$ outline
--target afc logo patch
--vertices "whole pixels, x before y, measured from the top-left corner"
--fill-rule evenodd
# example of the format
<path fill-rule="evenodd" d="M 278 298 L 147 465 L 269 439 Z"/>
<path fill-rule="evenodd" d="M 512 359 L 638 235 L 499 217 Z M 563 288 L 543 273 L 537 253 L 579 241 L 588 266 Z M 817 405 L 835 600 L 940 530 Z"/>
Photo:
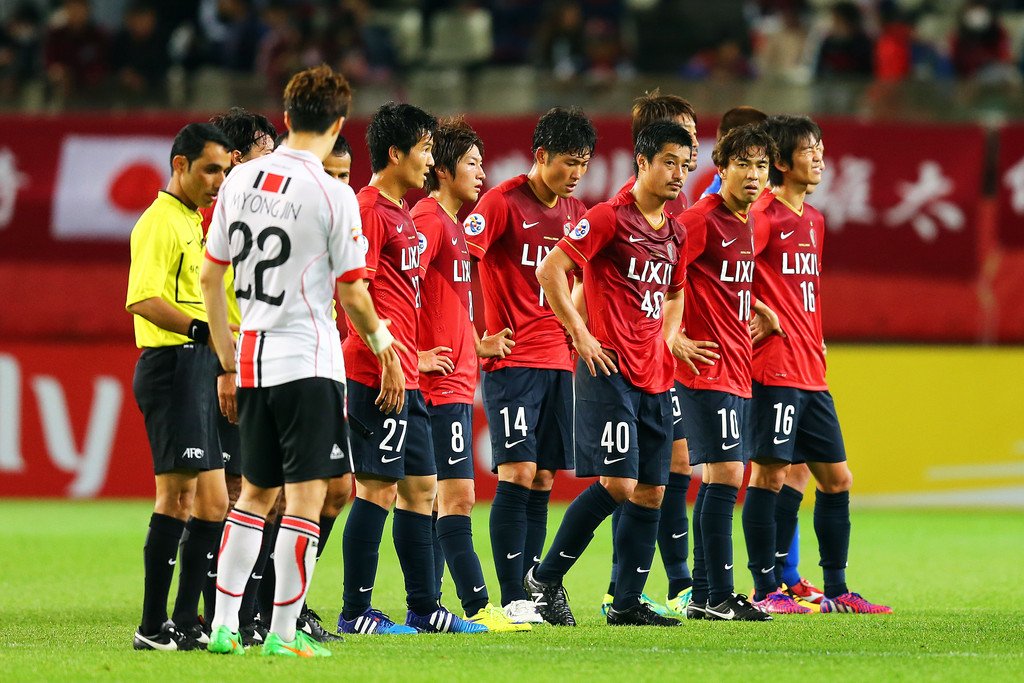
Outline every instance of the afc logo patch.
<path fill-rule="evenodd" d="M 357 246 L 362 252 L 364 255 L 368 253 L 369 247 L 369 242 L 366 236 L 360 232 L 360 233 L 353 238 Z"/>
<path fill-rule="evenodd" d="M 464 231 L 467 235 L 476 236 L 482 233 L 486 226 L 486 222 L 483 216 L 479 213 L 473 213 L 466 218 L 464 222 Z"/>
<path fill-rule="evenodd" d="M 574 240 L 579 240 L 585 237 L 589 233 L 590 227 L 589 219 L 584 218 L 569 232 L 568 236 Z"/>
<path fill-rule="evenodd" d="M 428 242 L 426 237 L 423 233 L 417 232 L 418 242 L 418 250 L 421 255 L 427 250 Z"/>

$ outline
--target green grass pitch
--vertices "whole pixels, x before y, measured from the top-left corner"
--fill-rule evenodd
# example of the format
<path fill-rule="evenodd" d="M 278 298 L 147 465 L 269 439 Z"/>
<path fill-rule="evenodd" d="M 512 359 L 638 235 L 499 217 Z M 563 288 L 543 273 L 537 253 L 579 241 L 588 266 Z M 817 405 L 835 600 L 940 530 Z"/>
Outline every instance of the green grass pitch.
<path fill-rule="evenodd" d="M 142 545 L 150 507 L 146 502 L 0 502 L 0 680 L 160 680 L 235 681 L 300 676 L 305 680 L 416 681 L 537 681 L 768 680 L 1024 680 L 1024 609 L 1019 592 L 1024 562 L 1024 520 L 1019 512 L 957 511 L 856 511 L 849 575 L 853 589 L 896 608 L 893 616 L 823 615 L 781 618 L 762 624 L 691 622 L 674 629 L 605 627 L 597 608 L 606 587 L 610 542 L 607 523 L 565 581 L 580 627 L 573 629 L 542 627 L 531 633 L 472 636 L 352 637 L 332 646 L 332 659 L 295 661 L 262 658 L 256 648 L 243 657 L 217 657 L 204 653 L 134 652 L 130 641 L 139 617 L 142 588 Z M 340 524 L 317 569 L 308 603 L 331 625 L 341 604 Z M 404 614 L 402 581 L 388 531 L 382 550 L 375 604 L 397 618 Z M 475 515 L 476 540 L 493 596 L 497 595 L 487 542 L 487 508 L 481 505 Z M 804 574 L 819 581 L 810 514 L 802 515 Z M 737 525 L 737 590 L 748 591 L 750 582 Z M 657 560 L 648 583 L 648 593 L 663 597 L 666 583 Z M 444 602 L 453 609 L 459 608 L 453 587 L 446 580 Z M 549 535 L 565 507 L 553 508 Z"/>

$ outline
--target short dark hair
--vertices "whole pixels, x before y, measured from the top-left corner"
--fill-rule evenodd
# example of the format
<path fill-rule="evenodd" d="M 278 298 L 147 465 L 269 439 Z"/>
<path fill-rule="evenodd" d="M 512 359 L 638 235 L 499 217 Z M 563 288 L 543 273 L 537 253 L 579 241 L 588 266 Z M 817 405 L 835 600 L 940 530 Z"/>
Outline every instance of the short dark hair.
<path fill-rule="evenodd" d="M 752 124 L 760 124 L 767 120 L 768 115 L 761 111 L 749 106 L 740 106 L 729 110 L 724 113 L 720 121 L 717 132 L 717 138 L 720 138 L 733 129 L 742 126 Z"/>
<path fill-rule="evenodd" d="M 406 154 L 426 135 L 433 135 L 437 128 L 438 123 L 435 117 L 414 105 L 403 103 L 399 104 L 392 101 L 384 104 L 374 114 L 367 129 L 366 136 L 370 159 L 371 171 L 376 173 L 388 167 L 390 147 L 397 147 L 400 152 Z"/>
<path fill-rule="evenodd" d="M 484 149 L 483 142 L 473 128 L 465 121 L 464 117 L 460 116 L 440 121 L 433 137 L 434 143 L 433 151 L 434 165 L 429 171 L 423 188 L 428 192 L 437 191 L 441 185 L 436 172 L 443 169 L 454 175 L 458 162 L 473 146 L 477 146 L 482 156 Z"/>
<path fill-rule="evenodd" d="M 765 130 L 776 144 L 777 148 L 777 156 L 775 161 L 792 165 L 793 161 L 793 156 L 798 146 L 808 140 L 815 145 L 821 138 L 821 129 L 814 121 L 805 116 L 777 115 L 769 118 L 765 124 Z M 776 168 L 773 162 L 769 169 L 769 183 L 774 186 L 781 186 L 783 182 L 783 172 Z"/>
<path fill-rule="evenodd" d="M 544 148 L 549 154 L 592 155 L 596 148 L 597 132 L 589 118 L 577 107 L 566 108 L 554 107 L 541 116 L 536 125 L 533 133 L 532 152 L 536 153 L 537 149 Z"/>
<path fill-rule="evenodd" d="M 341 135 L 339 135 L 336 140 L 331 152 L 332 156 L 342 157 L 346 155 L 352 156 L 352 149 L 345 137 Z"/>
<path fill-rule="evenodd" d="M 323 133 L 339 118 L 347 115 L 351 99 L 351 89 L 344 76 L 332 70 L 328 65 L 322 65 L 302 71 L 292 76 L 284 90 L 284 108 L 290 119 L 291 129 L 298 132 Z"/>
<path fill-rule="evenodd" d="M 652 123 L 642 129 L 637 138 L 634 149 L 634 170 L 635 174 L 639 172 L 639 166 L 636 160 L 636 156 L 642 156 L 650 161 L 661 151 L 666 144 L 675 144 L 692 149 L 694 143 L 692 137 L 688 131 L 676 122 L 667 120 L 660 120 Z"/>
<path fill-rule="evenodd" d="M 713 163 L 720 169 L 727 167 L 731 158 L 744 158 L 748 151 L 754 149 L 764 149 L 768 159 L 769 169 L 778 157 L 778 151 L 775 143 L 762 126 L 758 124 L 749 124 L 732 129 L 717 142 L 712 154 Z"/>
<path fill-rule="evenodd" d="M 640 131 L 657 121 L 671 121 L 679 117 L 688 117 L 696 123 L 696 116 L 694 108 L 687 100 L 675 95 L 662 95 L 659 88 L 655 88 L 634 100 L 632 108 L 632 138 L 635 146 L 636 145 Z"/>
<path fill-rule="evenodd" d="M 267 136 L 274 139 L 277 135 L 276 129 L 264 115 L 250 112 L 241 107 L 232 107 L 228 112 L 211 117 L 210 122 L 219 128 L 231 142 L 233 150 L 239 151 L 243 157 L 249 153 L 260 137 Z"/>
<path fill-rule="evenodd" d="M 177 133 L 172 144 L 170 155 L 170 159 L 173 171 L 173 158 L 180 155 L 187 159 L 189 166 L 203 154 L 206 144 L 211 142 L 222 146 L 230 152 L 233 148 L 231 143 L 218 127 L 210 123 L 190 123 L 185 126 Z"/>

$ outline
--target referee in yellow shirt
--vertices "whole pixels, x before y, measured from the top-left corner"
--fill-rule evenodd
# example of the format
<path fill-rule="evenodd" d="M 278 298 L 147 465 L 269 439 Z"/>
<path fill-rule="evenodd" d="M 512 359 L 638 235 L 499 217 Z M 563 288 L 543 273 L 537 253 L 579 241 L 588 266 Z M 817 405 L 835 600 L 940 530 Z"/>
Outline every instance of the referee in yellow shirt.
<path fill-rule="evenodd" d="M 170 157 L 172 176 L 166 188 L 140 218 L 131 235 L 131 258 L 126 307 L 133 314 L 136 343 L 142 350 L 135 370 L 133 390 L 144 419 L 151 449 L 156 483 L 156 500 L 144 549 L 145 589 L 142 620 L 132 645 L 139 650 L 194 649 L 206 639 L 197 615 L 199 598 L 211 560 L 216 553 L 227 508 L 222 454 L 217 433 L 217 395 L 213 378 L 221 368 L 209 344 L 210 335 L 199 280 L 204 244 L 199 208 L 211 205 L 230 165 L 230 143 L 216 127 L 207 123 L 195 123 L 185 126 L 174 139 Z M 183 535 L 178 593 L 170 622 L 167 618 L 167 600 L 178 550 Z"/>

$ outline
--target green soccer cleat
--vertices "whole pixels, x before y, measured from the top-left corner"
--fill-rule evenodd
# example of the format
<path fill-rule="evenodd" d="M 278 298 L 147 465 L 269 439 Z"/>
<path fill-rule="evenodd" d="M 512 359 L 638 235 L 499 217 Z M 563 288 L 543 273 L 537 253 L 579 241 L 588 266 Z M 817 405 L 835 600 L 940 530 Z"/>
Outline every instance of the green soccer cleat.
<path fill-rule="evenodd" d="M 640 602 L 647 605 L 656 615 L 663 617 L 672 615 L 669 609 L 665 606 L 655 601 L 645 594 L 641 594 L 640 598 Z"/>
<path fill-rule="evenodd" d="M 668 616 L 679 618 L 686 618 L 687 608 L 691 601 L 692 597 L 692 586 L 681 591 L 674 597 L 669 598 L 666 603 L 666 608 L 668 611 Z"/>
<path fill-rule="evenodd" d="M 206 648 L 209 652 L 217 654 L 225 654 L 244 655 L 245 651 L 240 634 L 236 632 L 231 632 L 228 627 L 222 625 L 213 630 L 209 637 L 209 641 Z"/>
<path fill-rule="evenodd" d="M 613 599 L 612 595 L 606 593 L 603 598 L 600 608 L 602 616 L 606 617 L 610 608 L 612 607 Z"/>
<path fill-rule="evenodd" d="M 279 635 L 272 632 L 268 634 L 263 646 L 263 655 L 269 656 L 300 657 L 308 658 L 317 657 L 332 657 L 331 651 L 319 644 L 304 632 L 296 630 L 295 640 L 290 642 L 283 641 Z"/>

